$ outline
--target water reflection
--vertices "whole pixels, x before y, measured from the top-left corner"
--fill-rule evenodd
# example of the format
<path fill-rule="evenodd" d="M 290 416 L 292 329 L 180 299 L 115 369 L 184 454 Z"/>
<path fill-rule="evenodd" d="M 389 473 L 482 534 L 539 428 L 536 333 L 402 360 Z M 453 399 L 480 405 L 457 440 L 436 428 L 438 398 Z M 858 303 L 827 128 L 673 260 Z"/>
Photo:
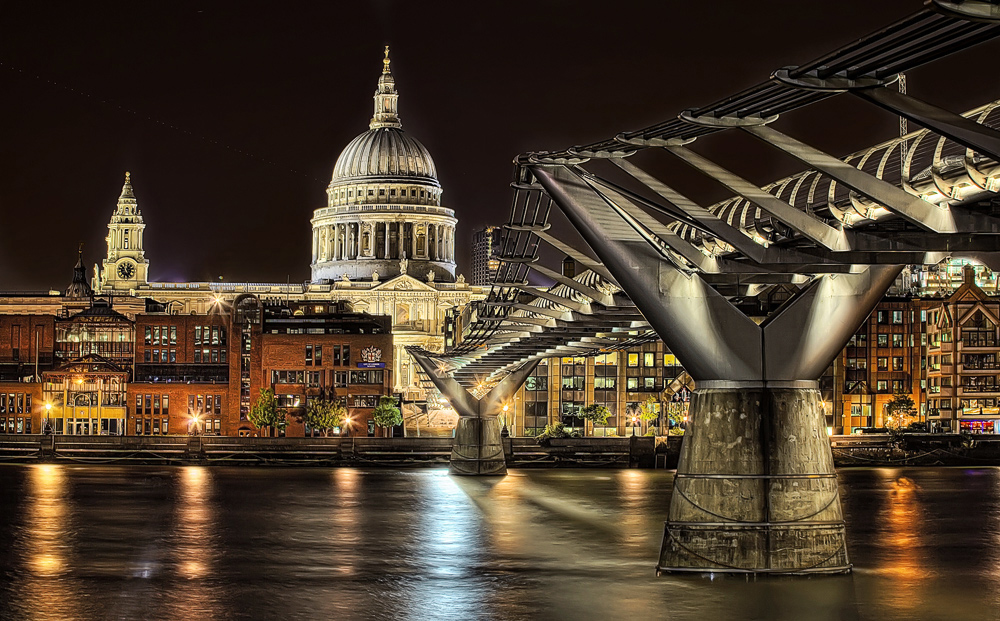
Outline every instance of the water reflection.
<path fill-rule="evenodd" d="M 931 575 L 922 551 L 921 540 L 924 521 L 918 497 L 920 489 L 913 479 L 899 475 L 888 482 L 889 496 L 884 512 L 877 518 L 884 523 L 885 541 L 888 549 L 886 555 L 886 564 L 883 571 L 889 575 L 893 582 L 893 588 L 888 596 L 894 598 L 899 609 L 908 612 L 917 610 L 921 600 L 919 589 Z"/>
<path fill-rule="evenodd" d="M 839 472 L 855 573 L 851 576 L 774 579 L 653 575 L 671 489 L 672 473 L 661 471 L 561 470 L 514 470 L 505 478 L 455 478 L 440 470 L 98 467 L 100 466 L 0 466 L 0 619 L 499 619 L 737 619 L 788 620 L 998 618 L 995 603 L 1000 594 L 1000 471 L 993 469 L 858 469 Z"/>
<path fill-rule="evenodd" d="M 70 517 L 67 479 L 63 467 L 48 464 L 33 466 L 28 469 L 27 511 L 21 539 L 26 571 L 17 573 L 19 577 L 13 590 L 22 598 L 32 617 L 42 619 L 60 619 L 73 618 L 78 615 L 76 583 L 63 578 L 71 569 L 73 558 L 73 529 Z"/>
<path fill-rule="evenodd" d="M 169 617 L 179 619 L 215 618 L 221 615 L 218 591 L 215 578 L 217 555 L 217 530 L 221 527 L 215 520 L 212 499 L 213 476 L 210 469 L 197 466 L 180 468 L 177 483 L 177 499 L 171 531 L 172 570 L 177 577 L 190 584 L 174 584 L 170 590 L 167 608 Z"/>
<path fill-rule="evenodd" d="M 479 575 L 482 569 L 484 549 L 483 532 L 479 511 L 461 487 L 465 484 L 480 486 L 489 484 L 487 480 L 470 481 L 450 476 L 443 470 L 430 473 L 423 483 L 420 503 L 423 509 L 418 518 L 419 526 L 416 530 L 415 565 L 421 579 L 403 590 L 405 602 L 403 617 L 417 621 L 429 619 L 467 619 L 469 610 L 476 610 L 485 603 L 488 596 Z"/>

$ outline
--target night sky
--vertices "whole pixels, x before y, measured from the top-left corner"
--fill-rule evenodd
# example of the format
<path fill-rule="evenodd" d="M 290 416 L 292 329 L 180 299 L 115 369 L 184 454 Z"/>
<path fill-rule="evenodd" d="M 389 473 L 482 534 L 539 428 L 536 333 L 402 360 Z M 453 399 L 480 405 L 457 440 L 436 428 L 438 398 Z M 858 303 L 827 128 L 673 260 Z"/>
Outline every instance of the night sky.
<path fill-rule="evenodd" d="M 435 160 L 444 191 L 443 204 L 457 211 L 459 270 L 469 276 L 471 235 L 476 228 L 508 218 L 512 158 L 520 152 L 583 144 L 666 119 L 686 108 L 706 104 L 759 82 L 780 66 L 802 63 L 920 9 L 922 0 L 822 1 L 613 2 L 537 0 L 533 2 L 173 3 L 6 3 L 0 31 L 0 290 L 65 288 L 81 241 L 89 264 L 100 261 L 107 249 L 103 238 L 127 169 L 147 227 L 144 243 L 152 280 L 305 281 L 309 276 L 312 210 L 325 205 L 325 189 L 340 149 L 368 126 L 384 45 L 390 44 L 403 128 L 427 146 Z M 898 131 L 896 118 L 843 96 L 780 120 L 778 128 L 839 156 L 890 138 Z M 959 112 L 1000 95 L 995 77 L 980 87 L 955 74 L 982 75 L 984 57 L 997 56 L 995 41 L 909 75 L 909 92 Z M 712 136 L 694 147 L 761 185 L 801 169 L 797 162 L 761 154 L 750 138 Z M 705 203 L 725 198 L 727 192 L 689 177 L 695 174 L 680 168 L 665 179 Z"/>

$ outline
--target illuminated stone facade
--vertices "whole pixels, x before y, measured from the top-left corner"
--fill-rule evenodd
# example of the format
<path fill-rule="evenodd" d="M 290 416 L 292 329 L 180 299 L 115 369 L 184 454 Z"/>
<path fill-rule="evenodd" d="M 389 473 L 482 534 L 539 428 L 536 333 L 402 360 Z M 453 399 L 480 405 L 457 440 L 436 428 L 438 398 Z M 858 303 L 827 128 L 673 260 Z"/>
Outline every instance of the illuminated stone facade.
<path fill-rule="evenodd" d="M 375 97 L 375 113 L 368 129 L 345 148 L 338 159 L 327 192 L 327 206 L 315 211 L 312 220 L 312 282 L 303 284 L 208 282 L 150 282 L 142 243 L 143 223 L 129 174 L 108 228 L 108 252 L 93 282 L 96 295 L 116 294 L 115 309 L 132 318 L 144 311 L 143 297 L 157 301 L 168 314 L 209 314 L 230 307 L 239 296 L 250 294 L 266 302 L 276 300 L 314 304 L 346 302 L 357 312 L 391 316 L 393 340 L 391 388 L 408 399 L 421 400 L 425 397 L 405 347 L 418 346 L 431 351 L 443 351 L 446 312 L 485 297 L 486 289 L 467 284 L 464 277 L 455 273 L 455 211 L 441 206 L 441 189 L 433 160 L 424 146 L 403 132 L 398 114 L 398 100 L 387 52 Z M 65 300 L 32 296 L 8 300 L 22 312 L 59 312 Z"/>
<path fill-rule="evenodd" d="M 384 66 L 374 98 L 375 110 L 368 130 L 354 139 L 340 154 L 327 190 L 328 205 L 315 211 L 312 221 L 312 281 L 317 282 L 332 280 L 385 278 L 409 273 L 423 279 L 455 282 L 455 229 L 457 222 L 453 210 L 441 206 L 441 190 L 433 160 L 425 147 L 403 131 L 398 113 L 398 99 L 386 49 Z"/>

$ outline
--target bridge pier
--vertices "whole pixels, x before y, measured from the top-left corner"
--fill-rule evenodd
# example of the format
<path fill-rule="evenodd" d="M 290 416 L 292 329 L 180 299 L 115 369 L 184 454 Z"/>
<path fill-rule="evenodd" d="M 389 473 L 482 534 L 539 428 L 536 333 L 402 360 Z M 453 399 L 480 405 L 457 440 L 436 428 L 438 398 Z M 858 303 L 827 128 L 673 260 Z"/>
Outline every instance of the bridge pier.
<path fill-rule="evenodd" d="M 503 379 L 482 398 L 476 398 L 443 369 L 425 355 L 409 350 L 410 354 L 459 415 L 454 441 L 449 463 L 449 473 L 455 475 L 506 476 L 506 462 L 498 416 L 501 412 L 504 403 L 509 401 L 538 364 L 537 360 L 526 363 Z"/>
<path fill-rule="evenodd" d="M 819 390 L 815 382 L 780 382 L 771 385 L 743 382 L 705 382 L 710 388 L 697 388 L 690 406 L 688 428 L 683 441 L 657 572 L 790 573 L 842 573 L 851 570 L 845 543 L 845 528 Z"/>
<path fill-rule="evenodd" d="M 449 473 L 455 475 L 497 475 L 501 476 L 506 474 L 506 464 L 499 420 L 495 415 L 485 417 L 460 417 L 455 432 L 455 437 L 449 464 Z"/>
<path fill-rule="evenodd" d="M 657 572 L 834 573 L 850 571 L 835 473 L 817 381 L 878 302 L 902 268 L 889 265 L 853 265 L 846 273 L 817 275 L 763 322 L 757 323 L 734 306 L 699 273 L 651 240 L 656 222 L 644 223 L 636 204 L 623 194 L 605 190 L 564 165 L 531 165 L 531 172 L 604 264 L 695 381 L 696 390 L 689 413 L 690 426 L 683 442 Z M 680 245 L 667 231 L 658 238 Z"/>

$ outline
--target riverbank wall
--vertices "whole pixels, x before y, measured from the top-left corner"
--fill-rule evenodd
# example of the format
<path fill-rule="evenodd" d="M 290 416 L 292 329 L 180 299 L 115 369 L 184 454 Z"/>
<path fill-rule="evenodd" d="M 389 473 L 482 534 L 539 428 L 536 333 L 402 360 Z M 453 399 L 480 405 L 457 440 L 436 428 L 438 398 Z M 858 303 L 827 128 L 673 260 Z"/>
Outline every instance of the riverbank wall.
<path fill-rule="evenodd" d="M 371 438 L 367 437 L 291 438 L 196 436 L 81 436 L 59 435 L 0 435 L 0 462 L 39 462 L 151 464 L 350 466 L 438 466 L 448 464 L 453 438 Z M 635 468 L 675 467 L 681 438 L 673 438 L 673 445 L 664 442 L 660 448 L 653 437 L 626 437 L 622 438 L 590 438 L 554 439 L 542 447 L 532 438 L 503 438 L 504 452 L 509 467 L 580 467 Z"/>
<path fill-rule="evenodd" d="M 76 436 L 54 435 L 0 435 L 0 463 L 84 463 L 312 466 L 370 466 L 415 467 L 448 465 L 453 438 L 379 438 L 359 437 L 309 438 L 251 438 L 208 436 Z M 872 434 L 856 436 L 832 436 L 831 445 L 836 467 L 893 466 L 1000 466 L 1000 435 L 908 434 L 900 437 Z M 553 439 L 543 445 L 528 437 L 504 438 L 503 442 L 508 468 L 676 468 L 682 437 L 672 436 L 667 438 L 637 437 Z"/>

